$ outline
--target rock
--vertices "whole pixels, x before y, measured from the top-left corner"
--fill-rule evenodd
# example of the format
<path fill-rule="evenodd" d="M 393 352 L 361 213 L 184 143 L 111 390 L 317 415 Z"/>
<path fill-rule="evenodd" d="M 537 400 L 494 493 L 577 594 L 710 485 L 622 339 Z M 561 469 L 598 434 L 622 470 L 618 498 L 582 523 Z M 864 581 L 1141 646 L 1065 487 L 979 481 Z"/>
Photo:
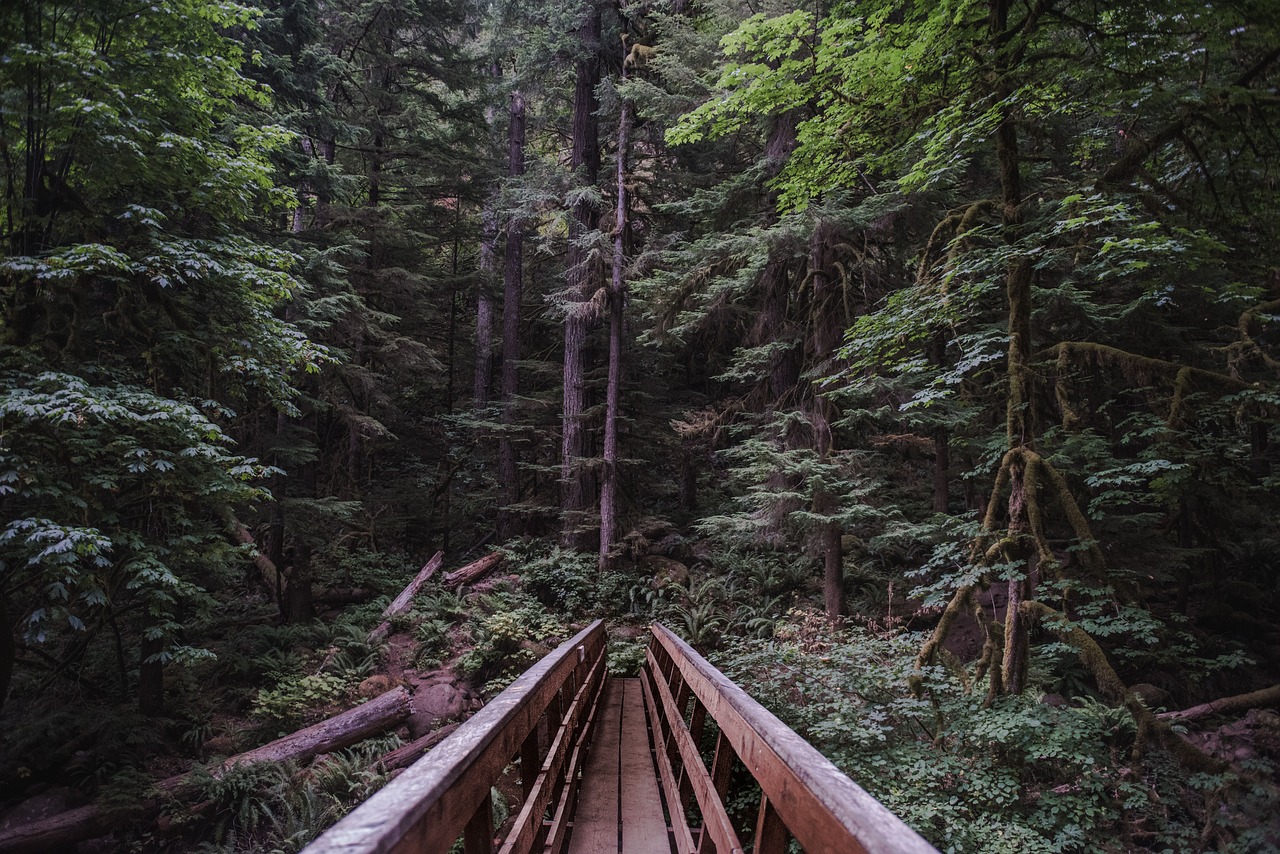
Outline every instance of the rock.
<path fill-rule="evenodd" d="M 1280 715 L 1269 709 L 1252 709 L 1247 715 L 1245 720 L 1249 722 L 1252 728 L 1253 741 L 1256 748 L 1274 760 L 1280 759 Z"/>
<path fill-rule="evenodd" d="M 1130 690 L 1150 709 L 1154 710 L 1161 709 L 1168 709 L 1172 707 L 1172 698 L 1168 691 L 1149 683 L 1139 683 L 1132 686 Z"/>
<path fill-rule="evenodd" d="M 403 683 L 387 675 L 381 674 L 375 674 L 363 680 L 357 688 L 357 695 L 365 699 L 372 699 Z"/>
<path fill-rule="evenodd" d="M 715 548 L 709 540 L 700 540 L 694 544 L 690 550 L 690 555 L 693 561 L 699 563 L 713 563 L 718 553 Z"/>
<path fill-rule="evenodd" d="M 676 558 L 686 557 L 688 553 L 687 545 L 684 538 L 677 533 L 672 532 L 663 537 L 655 546 L 655 552 L 664 556 Z"/>
<path fill-rule="evenodd" d="M 689 578 L 689 571 L 687 566 L 679 561 L 669 558 L 656 555 L 649 555 L 641 560 L 640 564 L 644 572 L 653 576 L 653 586 L 657 588 L 671 583 L 684 583 Z"/>
<path fill-rule="evenodd" d="M 479 700 L 466 684 L 448 675 L 442 674 L 431 681 L 420 684 L 416 690 L 411 701 L 412 711 L 408 723 L 411 738 L 416 739 L 432 732 L 446 721 L 459 719 L 475 708 Z"/>

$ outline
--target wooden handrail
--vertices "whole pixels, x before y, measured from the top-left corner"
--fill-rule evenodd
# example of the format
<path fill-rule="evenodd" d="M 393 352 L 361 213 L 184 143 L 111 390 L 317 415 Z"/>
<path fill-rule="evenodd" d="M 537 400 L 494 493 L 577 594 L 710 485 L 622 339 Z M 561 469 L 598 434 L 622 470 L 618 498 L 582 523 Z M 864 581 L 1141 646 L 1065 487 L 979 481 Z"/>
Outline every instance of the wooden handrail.
<path fill-rule="evenodd" d="M 461 835 L 467 854 L 489 854 L 494 844 L 490 792 L 512 760 L 519 756 L 524 799 L 502 852 L 523 854 L 563 835 L 563 827 L 543 825 L 544 810 L 554 803 L 557 822 L 572 814 L 576 774 L 603 684 L 606 634 L 599 619 L 537 663 L 429 753 L 306 848 L 307 854 L 376 854 L 413 851 L 417 854 L 445 854 Z"/>
<path fill-rule="evenodd" d="M 659 765 L 679 852 L 738 854 L 743 850 L 722 803 L 728 794 L 733 761 L 741 762 L 761 786 L 762 795 L 753 837 L 755 854 L 780 854 L 787 850 L 788 835 L 794 836 L 808 854 L 936 854 L 936 850 L 799 736 L 663 625 L 654 623 L 642 683 L 654 731 Z M 707 770 L 697 747 L 707 715 L 720 727 L 712 768 Z M 682 808 L 696 802 L 703 825 L 695 831 L 687 826 Z"/>

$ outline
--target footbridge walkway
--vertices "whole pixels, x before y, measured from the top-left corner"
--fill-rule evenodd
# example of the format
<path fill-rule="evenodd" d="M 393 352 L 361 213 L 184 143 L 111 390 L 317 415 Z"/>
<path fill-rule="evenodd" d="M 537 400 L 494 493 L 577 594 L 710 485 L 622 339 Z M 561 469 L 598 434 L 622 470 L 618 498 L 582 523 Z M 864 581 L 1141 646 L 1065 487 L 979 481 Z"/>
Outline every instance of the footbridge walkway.
<path fill-rule="evenodd" d="M 460 841 L 465 854 L 597 854 L 602 851 L 641 854 L 786 854 L 796 842 L 804 851 L 837 854 L 925 854 L 936 850 L 667 628 L 654 624 L 640 677 L 621 679 L 605 675 L 605 628 L 598 620 L 537 663 L 433 750 L 305 849 L 304 854 L 446 854 Z M 493 793 L 512 790 L 510 817 L 495 829 Z"/>

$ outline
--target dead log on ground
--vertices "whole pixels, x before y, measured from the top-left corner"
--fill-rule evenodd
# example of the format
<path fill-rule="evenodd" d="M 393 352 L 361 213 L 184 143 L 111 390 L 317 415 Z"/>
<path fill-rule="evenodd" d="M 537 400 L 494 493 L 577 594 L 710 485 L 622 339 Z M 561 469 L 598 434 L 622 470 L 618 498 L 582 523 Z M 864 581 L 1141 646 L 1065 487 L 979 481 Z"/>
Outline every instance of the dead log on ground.
<path fill-rule="evenodd" d="M 426 751 L 435 746 L 457 729 L 460 724 L 454 723 L 445 726 L 388 753 L 381 758 L 378 763 L 386 773 L 407 767 L 422 757 Z"/>
<path fill-rule="evenodd" d="M 494 552 L 482 558 L 445 575 L 444 580 L 444 586 L 456 589 L 464 585 L 473 583 L 485 577 L 503 562 L 505 556 L 500 552 Z"/>
<path fill-rule="evenodd" d="M 443 551 L 438 551 L 422 568 L 417 575 L 402 591 L 382 613 L 382 620 L 368 635 L 368 643 L 373 644 L 379 642 L 389 634 L 391 619 L 409 609 L 413 599 L 422 587 L 439 569 L 443 561 Z"/>
<path fill-rule="evenodd" d="M 399 724 L 411 715 L 410 694 L 404 687 L 397 687 L 368 702 L 321 722 L 224 761 L 214 776 L 219 776 L 230 768 L 264 762 L 306 761 L 318 755 L 347 747 Z"/>
<path fill-rule="evenodd" d="M 1177 722 L 1194 720 L 1214 715 L 1248 710 L 1254 708 L 1280 705 L 1280 683 L 1271 687 L 1250 693 L 1223 698 L 1195 706 L 1185 710 L 1160 713 L 1156 717 L 1162 720 Z"/>
<path fill-rule="evenodd" d="M 409 717 L 411 710 L 409 693 L 404 687 L 398 687 L 370 701 L 312 726 L 226 760 L 213 772 L 216 777 L 232 768 L 262 762 L 306 761 L 320 754 L 344 748 L 398 725 Z M 0 854 L 17 854 L 69 850 L 82 840 L 102 835 L 119 826 L 155 813 L 161 806 L 160 798 L 144 801 L 138 809 L 124 812 L 110 811 L 95 803 L 0 832 Z M 163 795 L 179 790 L 191 782 L 192 773 L 185 773 L 157 782 L 154 788 Z"/>
<path fill-rule="evenodd" d="M 438 551 L 421 569 L 415 577 L 387 607 L 382 614 L 382 620 L 366 637 L 366 643 L 372 646 L 378 644 L 388 636 L 392 618 L 408 610 L 414 598 L 421 588 L 439 569 L 443 561 L 443 551 Z M 330 666 L 337 657 L 339 651 L 335 646 L 327 653 L 316 672 L 322 672 Z"/>

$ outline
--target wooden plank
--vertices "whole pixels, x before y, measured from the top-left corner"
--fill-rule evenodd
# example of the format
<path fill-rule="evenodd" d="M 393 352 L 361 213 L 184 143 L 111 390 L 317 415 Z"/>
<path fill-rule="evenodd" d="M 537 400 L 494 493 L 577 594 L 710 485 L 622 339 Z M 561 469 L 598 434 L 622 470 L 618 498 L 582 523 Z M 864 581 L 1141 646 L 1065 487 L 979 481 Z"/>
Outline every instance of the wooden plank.
<path fill-rule="evenodd" d="M 717 736 L 710 775 L 713 786 L 722 802 L 728 797 L 732 775 L 733 765 L 736 757 L 722 730 Z M 714 843 L 705 829 L 700 834 L 697 852 L 701 854 L 706 854 L 714 849 Z M 699 702 L 698 707 L 703 708 Z"/>
<path fill-rule="evenodd" d="M 592 699 L 587 719 L 580 732 L 568 765 L 565 784 L 548 827 L 545 842 L 544 854 L 559 854 L 563 849 L 565 835 L 571 823 L 570 819 L 576 808 L 580 780 L 586 776 L 579 773 L 601 716 L 603 703 L 604 687 L 609 680 L 604 678 L 592 689 Z"/>
<path fill-rule="evenodd" d="M 660 671 L 657 675 L 648 668 L 641 668 L 641 684 L 650 720 L 654 725 L 655 754 L 658 764 L 660 779 L 668 808 L 677 854 L 691 854 L 695 849 L 693 838 L 680 802 L 676 781 L 667 751 L 664 745 L 671 732 L 655 697 L 657 681 L 661 681 Z"/>
<path fill-rule="evenodd" d="M 464 854 L 493 854 L 493 835 L 494 831 L 492 811 L 493 807 L 491 792 L 483 800 L 464 828 Z"/>
<path fill-rule="evenodd" d="M 786 854 L 789 840 L 789 833 L 781 817 L 766 796 L 762 796 L 758 813 L 753 844 L 753 854 Z"/>
<path fill-rule="evenodd" d="M 654 624 L 651 628 L 656 644 L 661 647 L 728 739 L 739 758 L 760 783 L 764 793 L 808 854 L 936 854 L 936 850 L 799 736 L 750 697 L 663 625 Z"/>
<path fill-rule="evenodd" d="M 639 679 L 622 679 L 624 689 L 620 749 L 620 794 L 621 854 L 671 854 L 671 850 L 654 761 L 650 748 L 644 701 Z"/>
<path fill-rule="evenodd" d="M 556 697 L 567 674 L 577 666 L 580 654 L 593 659 L 603 654 L 604 642 L 603 622 L 596 621 L 527 671 L 424 758 L 391 782 L 305 849 L 310 854 L 385 854 L 389 852 L 447 852 L 496 780 L 538 722 L 552 697 Z"/>
<path fill-rule="evenodd" d="M 623 688 L 619 680 L 610 678 L 606 681 L 601 716 L 588 751 L 579 801 L 573 816 L 572 832 L 569 838 L 568 854 L 595 854 L 599 852 L 616 852 L 618 848 L 618 824 L 620 745 L 622 718 Z"/>
<path fill-rule="evenodd" d="M 527 854 L 534 846 L 543 826 L 543 815 L 562 779 L 562 774 L 592 699 L 590 690 L 605 667 L 604 657 L 600 657 L 567 710 L 561 725 L 556 733 L 515 822 L 501 850 L 503 854 Z"/>
<path fill-rule="evenodd" d="M 665 681 L 658 681 L 655 686 L 659 702 L 671 728 L 671 733 L 682 763 L 686 783 L 696 799 L 703 819 L 703 834 L 709 834 L 715 845 L 715 850 L 721 854 L 741 854 L 743 848 L 729 819 L 726 810 L 688 730 L 677 703 Z M 657 662 L 648 654 L 649 665 L 656 668 Z"/>

